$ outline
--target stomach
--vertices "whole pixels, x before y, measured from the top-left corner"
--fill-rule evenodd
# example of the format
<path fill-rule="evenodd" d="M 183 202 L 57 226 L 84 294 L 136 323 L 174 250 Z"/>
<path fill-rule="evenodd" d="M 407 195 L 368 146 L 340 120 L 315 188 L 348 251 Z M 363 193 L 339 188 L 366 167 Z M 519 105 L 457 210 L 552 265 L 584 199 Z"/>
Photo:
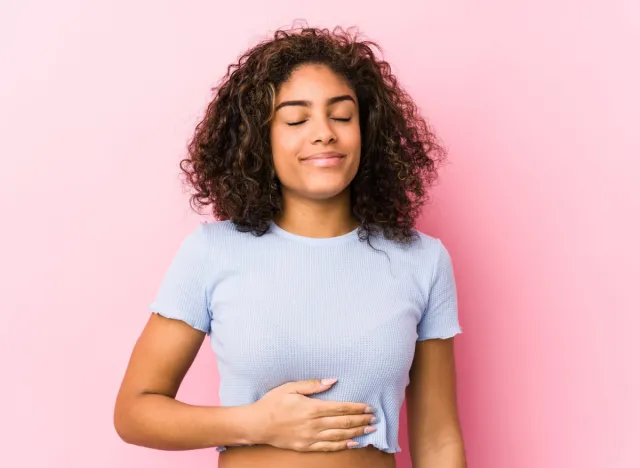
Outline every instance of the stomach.
<path fill-rule="evenodd" d="M 267 445 L 254 445 L 250 446 L 229 447 L 224 451 L 220 453 L 218 465 L 219 468 L 301 468 L 392 468 L 396 467 L 394 454 L 381 451 L 373 446 L 330 452 L 300 452 L 282 449 Z"/>

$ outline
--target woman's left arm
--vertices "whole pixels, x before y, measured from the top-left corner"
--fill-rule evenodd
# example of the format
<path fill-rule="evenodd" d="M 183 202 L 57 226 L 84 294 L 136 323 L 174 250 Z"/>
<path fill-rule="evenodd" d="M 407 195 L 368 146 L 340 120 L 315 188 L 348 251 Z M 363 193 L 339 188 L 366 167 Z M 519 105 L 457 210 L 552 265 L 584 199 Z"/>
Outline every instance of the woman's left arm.
<path fill-rule="evenodd" d="M 466 459 L 462 435 L 459 421 L 456 397 L 456 383 L 453 338 L 446 339 L 428 339 L 417 342 L 415 355 L 410 374 L 410 381 L 406 395 L 410 450 L 413 468 L 466 468 Z"/>

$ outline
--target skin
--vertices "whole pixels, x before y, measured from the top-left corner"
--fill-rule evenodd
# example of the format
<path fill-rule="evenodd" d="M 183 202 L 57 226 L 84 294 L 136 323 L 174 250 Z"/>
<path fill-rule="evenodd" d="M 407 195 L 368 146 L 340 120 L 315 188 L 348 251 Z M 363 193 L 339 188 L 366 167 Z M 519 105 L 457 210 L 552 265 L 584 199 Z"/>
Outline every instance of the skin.
<path fill-rule="evenodd" d="M 410 375 L 410 383 L 406 390 L 407 420 L 411 459 L 414 468 L 440 467 L 445 468 L 466 468 L 466 457 L 458 413 L 456 394 L 456 380 L 454 346 L 454 338 L 446 339 L 430 339 L 417 342 Z"/>
<path fill-rule="evenodd" d="M 280 227 L 294 233 L 310 237 L 334 237 L 349 232 L 360 224 L 351 214 L 349 187 L 358 170 L 360 159 L 361 142 L 357 100 L 355 93 L 346 82 L 326 67 L 318 65 L 305 65 L 294 72 L 288 81 L 282 85 L 276 98 L 275 107 L 276 111 L 271 126 L 271 142 L 274 166 L 282 187 L 283 205 L 282 215 L 274 219 Z M 346 155 L 341 164 L 331 167 L 317 167 L 302 163 L 301 158 L 326 151 L 335 151 Z M 295 104 L 307 100 L 305 105 Z M 340 99 L 332 103 L 331 99 Z"/>
<path fill-rule="evenodd" d="M 371 447 L 347 450 L 347 441 L 371 425 L 371 415 L 364 414 L 366 404 L 327 402 L 303 396 L 327 389 L 318 382 L 290 383 L 273 390 L 255 404 L 238 407 L 204 407 L 185 404 L 176 400 L 175 396 L 206 335 L 182 322 L 152 314 L 135 346 L 117 398 L 114 414 L 115 427 L 122 439 L 129 443 L 165 450 L 187 450 L 222 445 L 249 444 L 253 446 L 231 447 L 220 455 L 219 468 L 265 467 L 292 468 L 302 466 L 311 468 L 347 466 L 357 468 L 395 468 L 394 456 Z M 282 228 L 296 234 L 311 237 L 333 237 L 352 231 L 359 223 L 351 214 L 349 187 L 358 170 L 361 147 L 357 97 L 347 83 L 325 66 L 305 65 L 295 71 L 277 94 L 271 126 L 273 161 L 282 189 L 284 210 L 274 221 Z M 462 468 L 466 467 L 456 404 L 453 338 L 445 340 L 428 340 L 417 343 L 407 396 L 410 451 L 415 468 Z M 287 441 L 300 439 L 300 421 L 302 412 L 310 422 L 305 433 L 314 434 L 320 431 L 333 441 L 299 445 L 295 448 L 282 448 Z M 345 156 L 339 164 L 329 167 L 314 166 L 304 162 L 304 157 L 332 150 Z M 276 429 L 268 414 L 291 414 L 291 420 L 282 420 Z"/>

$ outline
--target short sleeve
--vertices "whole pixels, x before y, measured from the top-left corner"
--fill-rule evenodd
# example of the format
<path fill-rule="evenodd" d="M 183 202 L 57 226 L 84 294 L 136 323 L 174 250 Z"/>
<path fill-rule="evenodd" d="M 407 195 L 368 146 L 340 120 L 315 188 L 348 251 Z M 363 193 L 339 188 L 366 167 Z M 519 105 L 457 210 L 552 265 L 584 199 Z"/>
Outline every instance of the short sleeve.
<path fill-rule="evenodd" d="M 458 312 L 458 301 L 453 267 L 451 258 L 446 248 L 439 239 L 437 239 L 438 247 L 435 255 L 432 279 L 428 292 L 427 306 L 423 312 L 423 316 L 418 324 L 418 341 L 437 338 L 446 339 L 462 332 L 459 321 Z"/>
<path fill-rule="evenodd" d="M 154 312 L 168 318 L 180 320 L 195 328 L 210 335 L 211 329 L 211 314 L 209 308 L 209 282 L 210 250 L 206 241 L 205 225 L 201 224 L 182 241 L 165 274 L 155 298 L 148 306 L 150 312 Z"/>

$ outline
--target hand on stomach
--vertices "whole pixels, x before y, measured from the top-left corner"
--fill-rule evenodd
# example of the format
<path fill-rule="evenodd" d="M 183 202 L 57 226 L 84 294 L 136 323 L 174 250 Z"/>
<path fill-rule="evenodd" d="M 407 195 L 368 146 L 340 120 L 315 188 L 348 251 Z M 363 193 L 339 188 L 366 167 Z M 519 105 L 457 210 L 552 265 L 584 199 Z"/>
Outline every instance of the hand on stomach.
<path fill-rule="evenodd" d="M 356 468 L 391 468 L 395 466 L 393 454 L 383 452 L 371 446 L 360 448 L 352 438 L 375 431 L 374 409 L 363 403 L 338 402 L 315 399 L 305 396 L 325 391 L 335 383 L 336 379 L 290 382 L 273 389 L 252 405 L 252 437 L 255 443 L 247 446 L 229 447 L 220 454 L 219 468 L 240 468 L 253 466 L 287 468 L 303 466 L 307 468 L 326 468 L 329 462 L 331 468 L 349 467 Z"/>

